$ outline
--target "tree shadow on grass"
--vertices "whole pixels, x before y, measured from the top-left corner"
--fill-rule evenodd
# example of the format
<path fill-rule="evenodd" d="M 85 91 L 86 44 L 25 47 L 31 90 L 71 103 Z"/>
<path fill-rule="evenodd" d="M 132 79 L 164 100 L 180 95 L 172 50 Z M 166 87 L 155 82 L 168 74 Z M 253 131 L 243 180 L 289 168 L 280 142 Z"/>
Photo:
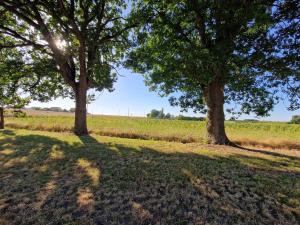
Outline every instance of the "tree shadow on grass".
<path fill-rule="evenodd" d="M 274 156 L 278 157 L 282 157 L 287 158 L 293 160 L 298 160 L 299 162 L 300 158 L 300 157 L 293 156 L 289 156 L 284 154 L 281 154 L 277 152 L 271 151 L 273 152 L 259 149 L 252 149 L 248 148 L 240 147 L 241 149 L 251 152 L 261 153 Z"/>
<path fill-rule="evenodd" d="M 296 224 L 299 213 L 299 173 L 292 171 L 282 172 L 277 163 L 270 160 L 247 155 L 213 156 L 197 153 L 162 152 L 143 141 L 143 146 L 130 147 L 126 144 L 120 144 L 105 142 L 101 143 L 95 138 L 91 136 L 74 137 L 66 142 L 62 137 L 38 135 L 1 134 L 5 137 L 0 140 L 0 224 Z M 268 170 L 263 169 L 263 165 L 268 165 Z"/>
<path fill-rule="evenodd" d="M 7 129 L 3 130 L 0 130 L 2 134 L 7 135 L 14 135 L 15 134 L 12 130 L 8 130 Z"/>

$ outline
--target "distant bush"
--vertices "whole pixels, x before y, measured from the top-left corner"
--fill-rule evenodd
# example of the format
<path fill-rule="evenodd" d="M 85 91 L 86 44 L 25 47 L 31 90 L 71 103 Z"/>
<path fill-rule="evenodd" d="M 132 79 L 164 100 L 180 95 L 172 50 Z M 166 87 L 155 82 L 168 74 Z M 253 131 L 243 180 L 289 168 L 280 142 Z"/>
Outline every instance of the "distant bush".
<path fill-rule="evenodd" d="M 4 117 L 12 117 L 13 115 L 12 110 L 9 110 L 5 109 L 4 112 Z"/>
<path fill-rule="evenodd" d="M 259 122 L 259 120 L 255 119 L 244 119 L 245 122 Z"/>
<path fill-rule="evenodd" d="M 19 118 L 23 118 L 27 116 L 27 114 L 21 110 L 14 110 L 13 112 L 13 116 Z"/>
<path fill-rule="evenodd" d="M 165 114 L 164 118 L 167 119 L 171 119 L 173 117 L 170 113 L 166 113 L 168 114 Z"/>
<path fill-rule="evenodd" d="M 50 107 L 50 110 L 49 111 L 59 112 L 63 112 L 63 109 L 60 107 Z"/>
<path fill-rule="evenodd" d="M 147 114 L 147 117 L 150 118 L 165 119 L 170 119 L 174 117 L 174 116 L 169 113 L 165 114 L 163 108 L 162 110 L 158 110 L 154 109 L 152 110 L 151 111 L 151 112 Z"/>
<path fill-rule="evenodd" d="M 49 107 L 51 108 L 45 107 L 46 108 L 38 107 L 31 107 L 32 110 L 44 111 L 59 112 L 69 112 L 68 110 L 64 109 L 63 109 L 60 107 Z"/>
<path fill-rule="evenodd" d="M 4 116 L 7 117 L 13 117 L 22 118 L 27 117 L 27 116 L 26 112 L 25 112 L 20 109 L 8 108 L 4 110 Z"/>
<path fill-rule="evenodd" d="M 42 110 L 42 108 L 40 107 L 31 107 L 32 110 Z"/>
<path fill-rule="evenodd" d="M 199 121 L 204 121 L 205 119 L 205 117 L 196 117 L 186 116 L 180 115 L 175 117 L 175 116 L 169 113 L 167 113 L 165 114 L 163 109 L 159 110 L 154 109 L 149 113 L 147 115 L 148 118 L 165 119 L 171 119 L 182 120 Z"/>
<path fill-rule="evenodd" d="M 290 122 L 291 123 L 296 124 L 300 124 L 300 115 L 296 115 L 292 116 L 292 118 Z"/>
<path fill-rule="evenodd" d="M 178 116 L 176 116 L 175 119 L 180 120 L 184 120 L 199 121 L 204 121 L 205 119 L 205 117 L 192 117 L 180 115 Z"/>
<path fill-rule="evenodd" d="M 70 108 L 69 112 L 75 113 L 73 112 L 75 112 L 75 108 Z"/>

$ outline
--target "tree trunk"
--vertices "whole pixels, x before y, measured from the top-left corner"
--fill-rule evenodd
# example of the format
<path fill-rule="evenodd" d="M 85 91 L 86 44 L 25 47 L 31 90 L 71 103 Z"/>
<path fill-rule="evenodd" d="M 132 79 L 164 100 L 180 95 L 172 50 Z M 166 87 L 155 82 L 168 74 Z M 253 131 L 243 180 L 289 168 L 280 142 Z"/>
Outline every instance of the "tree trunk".
<path fill-rule="evenodd" d="M 4 111 L 3 107 L 0 107 L 0 129 L 4 129 Z"/>
<path fill-rule="evenodd" d="M 75 98 L 76 102 L 75 111 L 75 124 L 74 131 L 76 135 L 84 135 L 88 134 L 87 125 L 87 116 L 86 103 L 87 89 L 84 87 L 80 87 L 80 85 L 79 84 L 75 91 Z"/>
<path fill-rule="evenodd" d="M 79 80 L 75 89 L 76 106 L 75 109 L 75 129 L 74 131 L 76 135 L 86 135 L 88 134 L 87 125 L 87 110 L 86 106 L 87 100 L 87 93 L 88 87 L 87 76 L 86 59 L 85 48 L 85 44 L 84 40 L 80 39 L 79 56 L 79 62 L 80 66 L 79 67 L 80 71 Z"/>
<path fill-rule="evenodd" d="M 224 86 L 221 82 L 217 81 L 213 81 L 213 82 L 209 84 L 205 90 L 205 95 L 206 103 L 208 108 L 207 115 L 207 136 L 209 143 L 213 144 L 226 145 L 230 144 L 230 142 L 226 135 L 225 131 L 225 127 L 224 123 L 225 119 L 223 107 L 224 103 Z"/>

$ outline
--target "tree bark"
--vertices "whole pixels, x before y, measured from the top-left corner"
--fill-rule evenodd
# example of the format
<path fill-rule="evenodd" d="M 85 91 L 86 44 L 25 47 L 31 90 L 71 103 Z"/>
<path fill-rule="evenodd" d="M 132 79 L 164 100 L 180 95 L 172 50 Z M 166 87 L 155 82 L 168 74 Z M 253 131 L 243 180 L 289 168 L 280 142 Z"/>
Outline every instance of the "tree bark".
<path fill-rule="evenodd" d="M 224 84 L 221 82 L 217 80 L 218 81 L 214 81 L 207 86 L 205 90 L 205 97 L 208 110 L 207 113 L 207 134 L 208 142 L 212 144 L 227 145 L 231 144 L 225 132 L 225 125 L 224 123 L 225 119 L 223 107 L 224 105 Z"/>
<path fill-rule="evenodd" d="M 80 34 L 79 37 L 80 41 L 79 54 L 79 68 L 80 70 L 79 81 L 76 86 L 75 89 L 76 106 L 75 109 L 75 127 L 74 131 L 76 135 L 86 135 L 88 134 L 87 125 L 87 108 L 86 110 L 88 84 L 87 73 L 86 57 L 85 48 L 85 44 L 84 40 Z"/>
<path fill-rule="evenodd" d="M 75 98 L 76 102 L 75 111 L 75 124 L 74 131 L 76 135 L 86 135 L 88 134 L 87 125 L 87 116 L 86 103 L 87 89 L 78 85 L 78 86 L 75 91 Z"/>
<path fill-rule="evenodd" d="M 0 107 L 0 129 L 4 129 L 4 111 L 3 107 Z"/>

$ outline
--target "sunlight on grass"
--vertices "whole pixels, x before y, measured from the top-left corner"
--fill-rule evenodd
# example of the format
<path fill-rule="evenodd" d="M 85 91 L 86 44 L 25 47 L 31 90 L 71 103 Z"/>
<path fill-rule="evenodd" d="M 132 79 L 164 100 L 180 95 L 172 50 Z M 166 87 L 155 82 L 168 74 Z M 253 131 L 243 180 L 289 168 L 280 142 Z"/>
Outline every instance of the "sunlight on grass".
<path fill-rule="evenodd" d="M 10 155 L 14 153 L 15 153 L 15 151 L 10 149 L 6 149 L 1 151 L 0 150 L 0 154 L 5 155 Z"/>
<path fill-rule="evenodd" d="M 36 210 L 40 210 L 42 206 L 50 195 L 53 193 L 56 188 L 56 184 L 55 181 L 52 180 L 48 182 L 45 185 L 37 195 L 36 198 L 37 199 L 35 203 L 34 202 L 34 207 Z"/>
<path fill-rule="evenodd" d="M 300 173 L 300 164 L 299 160 L 294 159 L 294 160 L 282 157 L 278 158 L 274 157 L 263 157 L 265 156 L 257 157 L 247 157 L 244 155 L 235 154 L 235 158 L 237 159 L 243 164 L 249 167 L 256 168 L 258 168 L 266 170 L 272 170 L 276 169 L 278 171 L 291 171 Z M 270 161 L 266 164 L 266 159 Z"/>
<path fill-rule="evenodd" d="M 77 165 L 83 169 L 84 169 L 87 174 L 90 178 L 91 179 L 94 186 L 98 186 L 99 184 L 100 178 L 100 174 L 101 174 L 99 169 L 95 167 L 93 167 L 91 162 L 85 159 L 81 158 L 77 160 Z"/>
<path fill-rule="evenodd" d="M 57 160 L 64 159 L 65 157 L 64 152 L 61 150 L 60 150 L 59 146 L 55 145 L 54 145 L 51 150 L 50 155 L 50 159 Z"/>
<path fill-rule="evenodd" d="M 81 207 L 85 208 L 90 209 L 93 207 L 94 203 L 95 202 L 93 198 L 94 196 L 92 192 L 89 188 L 81 188 L 83 189 L 79 189 L 77 195 L 77 204 Z"/>
<path fill-rule="evenodd" d="M 26 156 L 19 156 L 21 157 L 16 157 L 12 159 L 11 159 L 4 163 L 4 167 L 13 167 L 20 164 L 23 164 L 27 162 L 29 158 Z"/>
<path fill-rule="evenodd" d="M 121 156 L 122 155 L 118 148 L 116 146 L 112 146 L 111 145 L 110 150 L 114 152 L 118 155 Z"/>
<path fill-rule="evenodd" d="M 144 208 L 143 207 L 140 203 L 134 202 L 132 204 L 132 208 L 135 216 L 142 222 L 148 219 L 151 219 L 152 217 L 152 216 L 149 210 L 148 210 Z"/>
<path fill-rule="evenodd" d="M 42 165 L 36 168 L 36 170 L 40 172 L 46 172 L 49 168 L 49 166 L 47 165 Z"/>

